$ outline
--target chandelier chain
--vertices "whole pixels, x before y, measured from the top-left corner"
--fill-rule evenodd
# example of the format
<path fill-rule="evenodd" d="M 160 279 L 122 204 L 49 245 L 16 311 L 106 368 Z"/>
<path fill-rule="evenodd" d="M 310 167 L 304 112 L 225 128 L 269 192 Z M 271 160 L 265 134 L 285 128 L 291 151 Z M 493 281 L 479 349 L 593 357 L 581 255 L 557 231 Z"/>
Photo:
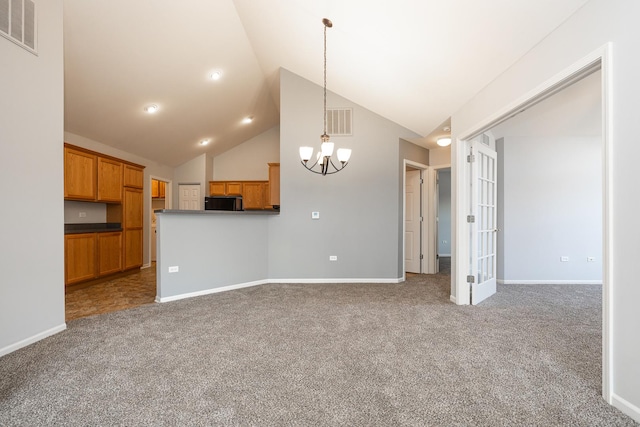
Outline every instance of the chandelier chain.
<path fill-rule="evenodd" d="M 327 133 L 327 92 L 326 87 L 327 89 L 327 25 L 325 22 L 324 29 L 324 82 L 323 80 L 324 88 L 324 135 L 328 134 Z"/>

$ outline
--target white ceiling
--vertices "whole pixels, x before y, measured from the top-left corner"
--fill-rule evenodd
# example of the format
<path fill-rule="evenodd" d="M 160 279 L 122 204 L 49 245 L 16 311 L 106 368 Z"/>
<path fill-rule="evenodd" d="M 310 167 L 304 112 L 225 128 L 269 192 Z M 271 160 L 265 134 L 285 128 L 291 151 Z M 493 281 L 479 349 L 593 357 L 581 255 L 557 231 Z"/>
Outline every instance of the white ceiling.
<path fill-rule="evenodd" d="M 577 10 L 588 0 L 399 0 L 393 1 L 345 0 L 64 0 L 65 72 L 65 130 L 173 167 L 209 150 L 214 156 L 279 124 L 278 70 L 281 66 L 322 86 L 323 17 L 333 20 L 334 27 L 328 30 L 328 89 L 425 137 L 415 143 L 431 148 L 451 114 Z M 161 108 L 155 115 L 147 115 L 142 109 L 153 102 Z M 216 82 L 206 78 L 213 69 L 223 70 L 223 77 Z M 214 141 L 205 148 L 197 143 L 205 137 Z M 252 124 L 243 125 L 240 120 L 247 116 L 255 117 Z"/>

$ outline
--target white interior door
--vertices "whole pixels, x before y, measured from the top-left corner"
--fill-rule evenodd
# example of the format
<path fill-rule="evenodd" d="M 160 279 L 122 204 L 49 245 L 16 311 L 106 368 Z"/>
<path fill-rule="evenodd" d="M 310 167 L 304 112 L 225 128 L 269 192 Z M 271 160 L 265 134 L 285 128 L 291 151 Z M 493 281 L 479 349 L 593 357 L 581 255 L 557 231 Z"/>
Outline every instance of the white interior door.
<path fill-rule="evenodd" d="M 413 273 L 421 273 L 421 175 L 421 170 L 406 170 L 405 195 L 405 271 Z"/>
<path fill-rule="evenodd" d="M 179 210 L 201 210 L 200 184 L 179 184 Z"/>
<path fill-rule="evenodd" d="M 496 290 L 497 212 L 497 153 L 490 147 L 475 140 L 471 145 L 471 160 L 470 164 L 471 172 L 471 213 L 469 221 L 470 229 L 470 242 L 471 254 L 470 261 L 471 303 L 475 305 L 494 294 Z"/>

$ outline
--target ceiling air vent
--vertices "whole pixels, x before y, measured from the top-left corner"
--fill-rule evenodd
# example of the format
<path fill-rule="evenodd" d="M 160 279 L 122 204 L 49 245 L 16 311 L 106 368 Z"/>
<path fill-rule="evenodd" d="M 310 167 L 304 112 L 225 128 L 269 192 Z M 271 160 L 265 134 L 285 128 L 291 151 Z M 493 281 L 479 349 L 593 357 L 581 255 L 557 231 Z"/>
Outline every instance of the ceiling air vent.
<path fill-rule="evenodd" d="M 327 115 L 327 133 L 331 136 L 352 136 L 352 126 L 353 108 L 328 108 L 326 113 Z"/>
<path fill-rule="evenodd" d="M 0 0 L 0 35 L 1 35 L 36 55 L 36 5 L 34 0 Z"/>

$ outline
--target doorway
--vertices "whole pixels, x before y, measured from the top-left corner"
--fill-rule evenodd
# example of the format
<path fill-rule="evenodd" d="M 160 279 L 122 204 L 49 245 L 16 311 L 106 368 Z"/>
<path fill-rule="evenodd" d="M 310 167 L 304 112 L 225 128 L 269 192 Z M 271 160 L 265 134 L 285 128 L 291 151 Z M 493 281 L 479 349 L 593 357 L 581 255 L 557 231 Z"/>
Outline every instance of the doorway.
<path fill-rule="evenodd" d="M 469 228 L 466 222 L 467 209 L 470 199 L 470 192 L 466 185 L 469 178 L 464 166 L 469 147 L 469 141 L 476 136 L 491 129 L 597 71 L 601 71 L 600 82 L 601 105 L 599 119 L 602 126 L 600 139 L 601 167 L 601 182 L 602 194 L 600 199 L 602 216 L 601 220 L 602 238 L 601 249 L 602 261 L 602 395 L 607 402 L 611 403 L 611 365 L 612 351 L 610 331 L 612 319 L 611 305 L 612 279 L 610 266 L 611 262 L 612 231 L 610 193 L 613 172 L 610 165 L 612 147 L 610 98 L 611 94 L 610 85 L 611 66 L 610 59 L 610 46 L 606 45 L 544 82 L 531 92 L 512 102 L 503 109 L 487 117 L 486 121 L 460 133 L 453 146 L 452 161 L 453 161 L 455 214 L 454 221 L 455 244 L 453 248 L 454 254 L 454 268 L 452 280 L 451 299 L 457 304 L 470 304 L 470 283 L 466 281 L 470 265 L 471 247 L 469 243 Z"/>
<path fill-rule="evenodd" d="M 403 251 L 402 280 L 406 279 L 407 274 L 433 273 L 425 267 L 425 259 L 428 259 L 427 242 L 427 236 L 429 228 L 424 219 L 428 210 L 427 184 L 425 186 L 425 178 L 428 174 L 429 166 L 405 159 L 403 171 L 403 226 L 402 237 Z"/>

